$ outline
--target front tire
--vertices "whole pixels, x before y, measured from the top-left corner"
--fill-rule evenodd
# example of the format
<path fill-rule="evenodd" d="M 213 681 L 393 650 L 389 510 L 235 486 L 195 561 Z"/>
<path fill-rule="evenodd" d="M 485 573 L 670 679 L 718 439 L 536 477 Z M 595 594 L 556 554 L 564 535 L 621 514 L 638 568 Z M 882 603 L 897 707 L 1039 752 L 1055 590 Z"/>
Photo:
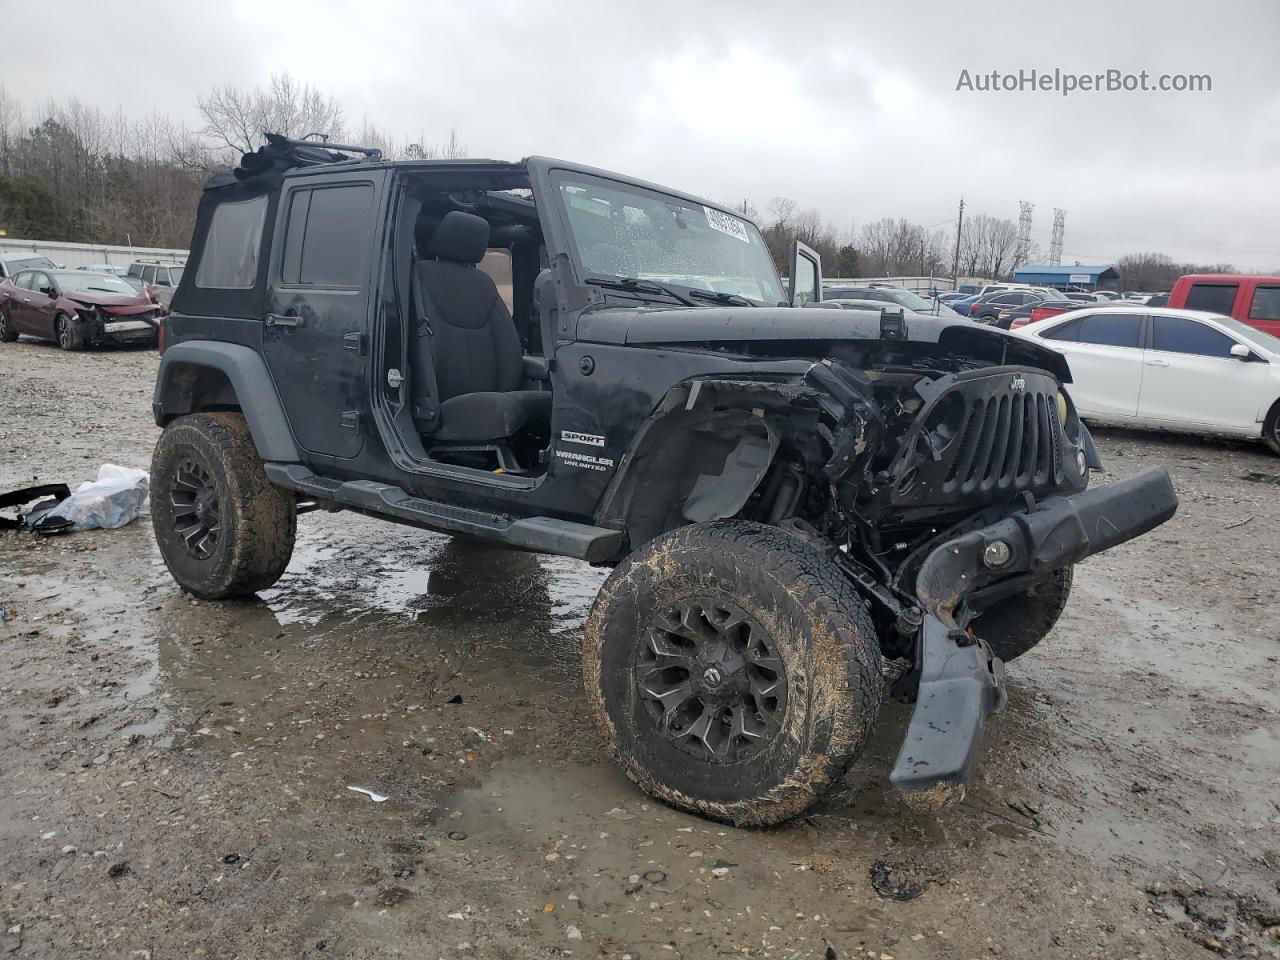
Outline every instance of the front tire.
<path fill-rule="evenodd" d="M 0 342 L 8 343 L 16 341 L 19 335 L 13 329 L 6 310 L 0 307 Z"/>
<path fill-rule="evenodd" d="M 1262 437 L 1266 445 L 1276 454 L 1280 454 L 1280 399 L 1272 407 L 1264 421 Z"/>
<path fill-rule="evenodd" d="M 775 824 L 802 813 L 843 776 L 868 737 L 880 707 L 882 688 L 878 643 L 866 604 L 838 569 L 804 541 L 776 529 L 742 521 L 720 521 L 686 526 L 651 541 L 613 570 L 592 607 L 583 639 L 584 684 L 594 716 L 616 760 L 641 788 L 675 808 L 741 827 Z"/>
<path fill-rule="evenodd" d="M 1025 654 L 1043 640 L 1058 620 L 1069 598 L 1073 580 L 1073 566 L 1067 566 L 1054 571 L 1044 580 L 1031 586 L 1025 591 L 999 601 L 992 607 L 982 612 L 973 624 L 974 631 L 989 644 L 996 656 L 1007 662 Z"/>
<path fill-rule="evenodd" d="M 57 344 L 64 351 L 72 352 L 81 350 L 84 346 L 84 337 L 77 323 L 66 314 L 60 312 L 55 318 L 54 328 Z"/>
<path fill-rule="evenodd" d="M 183 589 L 203 599 L 218 600 L 249 595 L 275 584 L 289 563 L 296 533 L 296 504 L 292 495 L 269 482 L 245 421 L 239 413 L 221 412 L 182 416 L 166 426 L 157 445 L 151 467 L 150 498 L 154 534 L 167 568 Z"/>

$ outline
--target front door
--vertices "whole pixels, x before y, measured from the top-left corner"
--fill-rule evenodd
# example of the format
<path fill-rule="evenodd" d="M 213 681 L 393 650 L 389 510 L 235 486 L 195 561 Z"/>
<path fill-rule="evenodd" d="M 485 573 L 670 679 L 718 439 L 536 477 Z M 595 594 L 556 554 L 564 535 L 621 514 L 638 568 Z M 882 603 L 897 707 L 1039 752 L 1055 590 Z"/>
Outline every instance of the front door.
<path fill-rule="evenodd" d="M 19 299 L 22 303 L 20 317 L 15 326 L 30 334 L 45 338 L 56 337 L 53 320 L 54 316 L 55 293 L 52 280 L 47 273 L 39 272 L 31 276 L 31 289 L 21 291 Z"/>
<path fill-rule="evenodd" d="M 369 420 L 367 379 L 370 311 L 378 264 L 377 233 L 383 171 L 371 171 L 367 179 L 308 176 L 289 181 L 280 205 L 273 248 L 268 309 L 263 331 L 263 352 L 299 443 L 309 453 L 348 459 L 360 454 Z"/>

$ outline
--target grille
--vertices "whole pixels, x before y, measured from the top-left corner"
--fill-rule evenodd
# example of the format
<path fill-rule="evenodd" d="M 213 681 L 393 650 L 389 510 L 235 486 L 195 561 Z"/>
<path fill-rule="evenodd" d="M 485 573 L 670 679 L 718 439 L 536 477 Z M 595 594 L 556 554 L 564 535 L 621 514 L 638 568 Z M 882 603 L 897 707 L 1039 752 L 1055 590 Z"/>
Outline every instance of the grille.
<path fill-rule="evenodd" d="M 964 494 L 997 490 L 1022 490 L 1056 485 L 1061 479 L 1061 441 L 1056 392 L 1029 390 L 1023 393 L 965 398 L 963 425 L 958 433 L 959 439 L 942 484 L 944 492 Z"/>

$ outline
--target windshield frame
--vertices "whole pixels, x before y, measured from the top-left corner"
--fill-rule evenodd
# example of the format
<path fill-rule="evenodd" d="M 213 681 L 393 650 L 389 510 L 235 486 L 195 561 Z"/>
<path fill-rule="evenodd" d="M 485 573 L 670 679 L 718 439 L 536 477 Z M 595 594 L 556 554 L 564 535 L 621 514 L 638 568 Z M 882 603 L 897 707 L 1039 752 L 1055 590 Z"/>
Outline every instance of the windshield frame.
<path fill-rule="evenodd" d="M 597 182 L 604 188 L 629 192 L 661 202 L 673 202 L 685 207 L 702 207 L 721 213 L 742 223 L 757 242 L 769 272 L 758 280 L 771 282 L 778 295 L 777 301 L 763 301 L 736 293 L 717 292 L 714 288 L 683 283 L 662 277 L 637 276 L 641 288 L 647 283 L 670 287 L 684 296 L 690 291 L 708 291 L 719 295 L 740 298 L 756 305 L 773 306 L 786 300 L 786 289 L 758 226 L 743 214 L 705 200 L 651 184 L 639 182 L 597 170 L 569 165 L 555 165 L 548 170 L 546 183 L 552 206 L 555 210 L 563 249 L 571 264 L 575 282 L 586 289 L 593 289 L 590 279 L 603 277 L 612 280 L 631 279 L 621 274 L 590 270 L 583 261 L 562 189 L 563 182 Z M 673 298 L 664 293 L 642 289 L 620 291 L 609 289 L 610 293 L 641 299 L 659 298 L 665 302 Z M 698 306 L 716 306 L 715 301 L 699 301 Z"/>

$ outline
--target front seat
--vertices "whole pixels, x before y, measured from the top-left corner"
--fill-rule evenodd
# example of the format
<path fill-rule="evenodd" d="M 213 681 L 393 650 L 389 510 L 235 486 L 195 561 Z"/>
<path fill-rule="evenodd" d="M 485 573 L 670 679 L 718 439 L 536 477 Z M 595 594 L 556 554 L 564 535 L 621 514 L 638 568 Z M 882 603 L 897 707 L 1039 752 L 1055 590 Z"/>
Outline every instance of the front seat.
<path fill-rule="evenodd" d="M 503 441 L 529 425 L 549 422 L 551 393 L 520 389 L 523 378 L 523 349 L 511 316 L 490 276 L 476 267 L 489 246 L 489 225 L 482 217 L 454 210 L 443 218 L 428 240 L 425 258 L 416 265 L 416 291 L 419 298 L 419 338 L 429 341 L 440 413 L 430 432 L 434 440 L 463 445 L 483 445 Z"/>

